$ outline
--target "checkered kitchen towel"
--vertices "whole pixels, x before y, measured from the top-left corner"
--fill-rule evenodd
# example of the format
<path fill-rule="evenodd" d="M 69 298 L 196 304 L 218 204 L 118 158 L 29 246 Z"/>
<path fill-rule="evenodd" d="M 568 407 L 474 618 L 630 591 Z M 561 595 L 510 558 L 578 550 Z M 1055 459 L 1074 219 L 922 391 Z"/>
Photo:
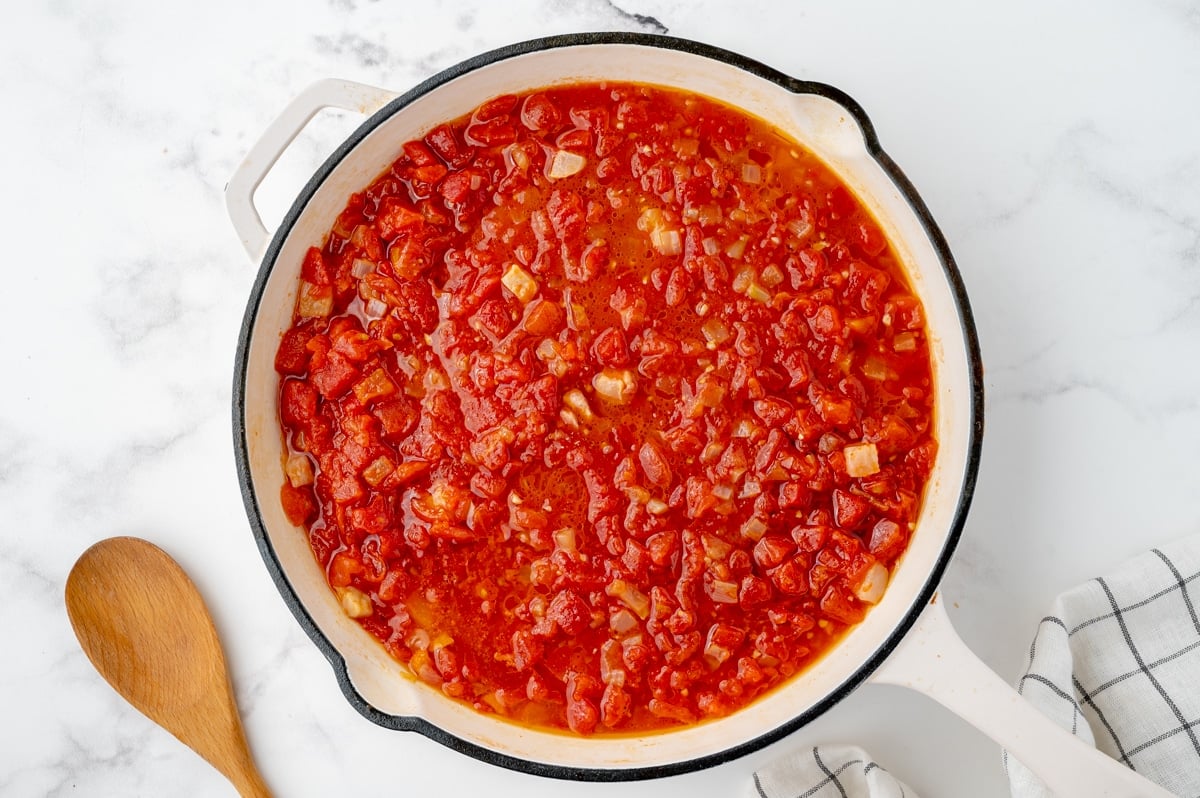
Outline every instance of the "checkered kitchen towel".
<path fill-rule="evenodd" d="M 1058 724 L 1179 796 L 1200 796 L 1200 535 L 1142 554 L 1109 576 L 1094 579 L 1057 597 L 1050 614 L 1042 620 L 1030 650 L 1028 670 L 1017 685 L 1024 696 Z M 1045 787 L 1014 758 L 1007 761 L 1012 793 L 1020 798 L 1050 796 Z"/>
<path fill-rule="evenodd" d="M 1200 796 L 1200 539 L 1200 535 L 1154 550 L 1132 560 L 1111 575 L 1092 580 L 1057 597 L 1050 614 L 1041 621 L 1029 653 L 1029 666 L 1017 685 L 1021 693 L 1051 719 L 1138 772 L 1179 795 Z M 745 793 L 746 798 L 917 798 L 915 794 L 857 747 L 823 746 L 796 753 L 757 772 Z M 1014 798 L 1044 798 L 1052 794 L 1016 760 L 1005 757 Z"/>
<path fill-rule="evenodd" d="M 744 793 L 744 798 L 868 798 L 918 798 L 917 794 L 872 760 L 863 749 L 851 746 L 819 746 L 778 760 L 754 774 L 751 785 Z"/>

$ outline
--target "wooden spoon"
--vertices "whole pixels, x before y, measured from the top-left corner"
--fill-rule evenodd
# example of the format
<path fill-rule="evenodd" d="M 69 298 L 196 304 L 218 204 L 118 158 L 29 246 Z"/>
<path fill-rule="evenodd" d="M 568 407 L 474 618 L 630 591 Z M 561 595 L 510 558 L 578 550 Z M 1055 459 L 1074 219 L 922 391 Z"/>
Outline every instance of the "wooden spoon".
<path fill-rule="evenodd" d="M 101 541 L 84 552 L 68 575 L 65 594 L 67 613 L 82 648 L 101 675 L 136 708 L 177 737 L 225 775 L 244 798 L 270 798 L 270 794 L 251 758 L 229 680 L 223 651 L 204 601 L 188 576 L 172 558 L 150 542 L 130 537 L 117 537 Z"/>

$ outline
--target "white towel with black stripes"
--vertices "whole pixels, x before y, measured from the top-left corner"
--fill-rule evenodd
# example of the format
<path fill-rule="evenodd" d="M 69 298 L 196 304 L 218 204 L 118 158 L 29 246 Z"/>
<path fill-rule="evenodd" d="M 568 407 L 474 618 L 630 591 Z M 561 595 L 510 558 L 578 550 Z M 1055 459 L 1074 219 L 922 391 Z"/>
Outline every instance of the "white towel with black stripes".
<path fill-rule="evenodd" d="M 1048 717 L 1121 762 L 1178 795 L 1200 796 L 1200 535 L 1140 555 L 1110 575 L 1094 579 L 1059 596 L 1039 626 L 1030 650 L 1028 668 L 1017 684 L 1019 691 Z M 747 798 L 917 798 L 916 794 L 858 747 L 820 746 L 794 753 L 758 771 L 744 793 Z M 1018 760 L 1004 757 L 1013 798 L 1049 798 L 1052 794 Z"/>
<path fill-rule="evenodd" d="M 1029 666 L 1017 685 L 1020 692 L 1045 714 L 1081 738 L 1177 795 L 1200 796 L 1200 537 L 1191 537 L 1136 557 L 1109 576 L 1094 579 L 1057 597 L 1050 613 L 1040 623 L 1029 654 Z M 1052 794 L 1015 759 L 1006 761 L 1013 795 L 1022 798 L 1042 798 Z"/>
<path fill-rule="evenodd" d="M 852 746 L 824 745 L 802 751 L 775 761 L 754 774 L 751 784 L 744 793 L 744 798 L 867 798 L 918 798 L 917 794 L 872 759 L 863 749 Z"/>

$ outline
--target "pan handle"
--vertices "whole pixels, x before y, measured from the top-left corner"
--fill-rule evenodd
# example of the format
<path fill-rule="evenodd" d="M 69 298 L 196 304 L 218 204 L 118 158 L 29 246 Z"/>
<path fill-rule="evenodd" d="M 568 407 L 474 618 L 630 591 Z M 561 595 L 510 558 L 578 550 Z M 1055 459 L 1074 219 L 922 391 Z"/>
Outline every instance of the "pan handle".
<path fill-rule="evenodd" d="M 1171 793 L 1069 733 L 1037 710 L 975 656 L 954 631 L 939 592 L 933 598 L 902 642 L 872 677 L 872 682 L 907 687 L 935 700 L 990 737 L 1034 772 L 1058 798 L 1173 798 Z"/>
<path fill-rule="evenodd" d="M 258 260 L 262 255 L 270 236 L 254 203 L 254 192 L 278 159 L 309 121 L 322 109 L 331 107 L 368 115 L 373 113 L 396 97 L 395 93 L 376 87 L 344 80 L 327 79 L 316 82 L 296 96 L 263 133 L 230 179 L 225 190 L 227 210 L 234 227 L 251 259 Z"/>

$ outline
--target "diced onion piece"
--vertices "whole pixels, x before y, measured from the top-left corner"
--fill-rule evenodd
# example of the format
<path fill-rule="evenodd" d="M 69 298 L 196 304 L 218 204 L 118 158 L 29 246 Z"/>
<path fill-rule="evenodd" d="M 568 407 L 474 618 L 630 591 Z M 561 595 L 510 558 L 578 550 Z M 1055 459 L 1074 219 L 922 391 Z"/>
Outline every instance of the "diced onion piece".
<path fill-rule="evenodd" d="M 409 636 L 404 643 L 413 651 L 424 651 L 428 649 L 430 644 L 430 635 L 426 629 L 418 627 Z"/>
<path fill-rule="evenodd" d="M 753 184 L 757 184 L 761 183 L 762 173 L 761 167 L 754 163 L 745 163 L 742 168 L 742 181 L 748 183 Z"/>
<path fill-rule="evenodd" d="M 587 399 L 581 391 L 577 389 L 573 389 L 566 392 L 563 397 L 563 403 L 568 407 L 582 420 L 586 422 L 594 419 L 594 414 Z"/>
<path fill-rule="evenodd" d="M 679 255 L 682 251 L 682 240 L 679 231 L 675 229 L 669 229 L 655 228 L 650 231 L 650 237 L 653 248 L 660 254 L 668 256 Z"/>
<path fill-rule="evenodd" d="M 372 298 L 366 305 L 365 312 L 368 317 L 375 318 L 381 318 L 387 315 L 389 309 L 387 303 L 378 298 Z"/>
<path fill-rule="evenodd" d="M 740 531 L 743 536 L 751 540 L 757 541 L 761 539 L 768 527 L 763 520 L 756 516 L 751 516 L 742 526 Z"/>
<path fill-rule="evenodd" d="M 354 260 L 352 264 L 351 273 L 354 277 L 360 279 L 375 271 L 376 266 L 372 261 L 360 258 Z"/>
<path fill-rule="evenodd" d="M 638 619 L 627 609 L 621 608 L 610 615 L 609 621 L 610 629 L 618 635 L 624 636 L 638 627 Z"/>
<path fill-rule="evenodd" d="M 673 148 L 677 156 L 681 158 L 690 158 L 695 156 L 699 150 L 699 140 L 692 138 L 684 138 L 682 139 L 676 139 L 673 145 Z"/>
<path fill-rule="evenodd" d="M 546 364 L 548 371 L 554 376 L 559 379 L 565 376 L 569 369 L 569 365 L 561 356 L 561 348 L 557 341 L 548 338 L 541 341 L 535 351 L 535 355 Z"/>
<path fill-rule="evenodd" d="M 716 603 L 725 603 L 729 604 L 736 603 L 738 599 L 738 586 L 736 583 L 714 579 L 706 583 L 706 591 L 709 597 Z"/>
<path fill-rule="evenodd" d="M 664 515 L 669 509 L 669 505 L 665 502 L 659 499 L 650 499 L 646 504 L 646 509 L 649 514 L 654 515 Z"/>
<path fill-rule="evenodd" d="M 623 649 L 628 650 L 630 647 L 644 644 L 644 637 L 639 631 L 638 633 L 627 636 L 621 642 Z"/>
<path fill-rule="evenodd" d="M 554 180 L 570 177 L 580 172 L 586 164 L 586 158 L 575 153 L 565 150 L 557 150 L 551 160 L 547 172 L 547 178 Z"/>
<path fill-rule="evenodd" d="M 744 235 L 726 247 L 725 254 L 729 257 L 735 259 L 740 259 L 744 253 L 749 237 Z"/>
<path fill-rule="evenodd" d="M 553 538 L 557 549 L 567 552 L 573 555 L 577 552 L 577 539 L 576 530 L 572 527 L 563 527 L 553 533 Z"/>
<path fill-rule="evenodd" d="M 620 600 L 643 620 L 649 616 L 650 602 L 648 597 L 634 586 L 621 579 L 615 579 L 605 589 L 606 594 Z"/>
<path fill-rule="evenodd" d="M 501 279 L 502 284 L 522 303 L 528 303 L 538 293 L 538 285 L 532 276 L 519 265 L 514 263 L 510 266 Z"/>
<path fill-rule="evenodd" d="M 385 455 L 378 458 L 368 465 L 363 472 L 363 477 L 366 482 L 373 487 L 376 487 L 384 481 L 395 470 L 395 466 L 392 460 Z"/>
<path fill-rule="evenodd" d="M 662 209 L 650 207 L 642 211 L 637 220 L 637 227 L 639 231 L 648 232 L 658 229 L 664 229 L 669 223 L 665 214 Z"/>
<path fill-rule="evenodd" d="M 741 419 L 736 423 L 732 433 L 732 437 L 739 438 L 754 438 L 758 430 L 757 425 L 752 421 L 748 419 Z"/>
<path fill-rule="evenodd" d="M 873 356 L 868 356 L 864 362 L 862 369 L 864 375 L 870 379 L 880 381 L 898 376 L 890 369 L 886 363 L 877 357 Z"/>
<path fill-rule="evenodd" d="M 877 604 L 881 598 L 888 583 L 890 576 L 887 567 L 876 561 L 867 571 L 862 580 L 855 590 L 855 595 L 861 600 L 870 604 Z"/>
<path fill-rule="evenodd" d="M 721 644 L 718 640 L 728 641 L 728 634 L 722 634 L 723 631 L 733 631 L 721 624 L 714 624 L 710 629 L 706 637 L 704 655 L 711 670 L 715 669 L 725 662 L 732 655 L 732 651 L 726 646 Z"/>
<path fill-rule="evenodd" d="M 535 355 L 544 362 L 557 358 L 559 354 L 559 347 L 555 340 L 547 338 L 541 341 L 535 351 Z"/>
<path fill-rule="evenodd" d="M 300 317 L 309 318 L 325 317 L 329 316 L 333 308 L 333 292 L 331 286 L 320 286 L 301 280 L 297 308 L 297 313 Z"/>
<path fill-rule="evenodd" d="M 435 685 L 440 685 L 443 681 L 432 660 L 427 650 L 422 649 L 414 651 L 408 664 L 410 669 L 417 677 L 426 682 Z"/>
<path fill-rule="evenodd" d="M 713 204 L 707 204 L 699 207 L 698 220 L 701 225 L 708 226 L 719 224 L 722 219 L 722 213 L 719 205 Z M 716 254 L 715 251 L 708 254 Z"/>
<path fill-rule="evenodd" d="M 746 291 L 746 296 L 749 298 L 764 304 L 770 303 L 773 295 L 757 282 L 751 282 Z"/>
<path fill-rule="evenodd" d="M 778 266 L 771 264 L 764 268 L 760 276 L 760 282 L 764 285 L 770 288 L 774 288 L 783 282 L 784 278 L 784 274 Z"/>
<path fill-rule="evenodd" d="M 722 501 L 728 501 L 733 497 L 734 493 L 733 488 L 728 485 L 717 485 L 712 488 L 712 495 Z"/>
<path fill-rule="evenodd" d="M 299 487 L 310 484 L 315 480 L 310 460 L 306 455 L 298 453 L 292 453 L 288 457 L 285 467 L 286 476 L 293 487 Z"/>
<path fill-rule="evenodd" d="M 874 443 L 868 442 L 846 446 L 843 450 L 848 475 L 855 478 L 869 476 L 879 472 L 880 468 L 877 449 Z"/>
<path fill-rule="evenodd" d="M 752 498 L 756 497 L 762 493 L 762 486 L 760 482 L 754 479 L 746 479 L 738 496 L 739 499 Z"/>
<path fill-rule="evenodd" d="M 638 388 L 636 378 L 632 371 L 607 368 L 593 376 L 592 383 L 593 387 L 600 396 L 610 401 L 621 404 L 629 403 Z"/>
<path fill-rule="evenodd" d="M 711 669 L 715 669 L 723 663 L 731 656 L 731 652 L 727 649 L 714 643 L 709 643 L 704 650 L 704 657 Z"/>
<path fill-rule="evenodd" d="M 732 283 L 732 287 L 735 292 L 742 294 L 747 292 L 750 286 L 754 284 L 756 275 L 750 267 L 744 267 L 735 273 Z"/>
<path fill-rule="evenodd" d="M 396 390 L 395 384 L 383 368 L 380 366 L 353 386 L 353 391 L 358 401 L 365 405 L 374 399 L 393 394 Z"/>
<path fill-rule="evenodd" d="M 337 592 L 341 606 L 346 615 L 355 619 L 367 617 L 373 614 L 373 606 L 370 598 L 361 591 L 353 587 L 337 588 Z"/>
<path fill-rule="evenodd" d="M 528 168 L 530 162 L 528 154 L 520 145 L 514 143 L 505 148 L 504 153 L 512 162 L 516 167 L 522 171 Z"/>
<path fill-rule="evenodd" d="M 902 332 L 895 336 L 893 342 L 893 347 L 896 352 L 909 352 L 914 351 L 917 347 L 917 339 L 915 334 L 911 332 Z"/>
<path fill-rule="evenodd" d="M 786 224 L 786 229 L 796 238 L 802 240 L 808 236 L 812 230 L 812 223 L 806 218 L 801 218 L 792 220 Z"/>
<path fill-rule="evenodd" d="M 601 679 L 605 684 L 620 687 L 624 685 L 626 677 L 621 645 L 618 641 L 609 639 L 603 643 L 600 652 L 600 673 Z"/>
<path fill-rule="evenodd" d="M 719 406 L 725 397 L 726 389 L 719 379 L 711 373 L 703 373 L 697 379 L 695 402 L 701 407 L 714 408 Z M 692 415 L 697 418 L 699 413 Z"/>
<path fill-rule="evenodd" d="M 706 320 L 701 326 L 701 331 L 708 343 L 717 346 L 729 340 L 731 336 L 730 331 L 721 319 L 713 317 Z"/>
<path fill-rule="evenodd" d="M 702 544 L 705 550 L 706 557 L 714 561 L 723 561 L 728 555 L 733 548 L 731 544 L 713 535 L 702 535 Z"/>
<path fill-rule="evenodd" d="M 720 245 L 718 241 L 715 237 L 710 236 L 702 240 L 702 245 L 706 255 L 716 255 L 720 250 Z"/>
<path fill-rule="evenodd" d="M 435 367 L 425 370 L 423 380 L 424 386 L 428 392 L 434 392 L 449 389 L 451 384 L 448 377 L 442 369 Z"/>
<path fill-rule="evenodd" d="M 647 504 L 651 499 L 651 495 L 649 491 L 637 485 L 625 488 L 625 492 L 631 502 L 643 505 Z"/>
<path fill-rule="evenodd" d="M 852 317 L 845 320 L 846 326 L 851 330 L 859 334 L 865 334 L 870 332 L 874 324 L 874 319 L 871 317 Z"/>

